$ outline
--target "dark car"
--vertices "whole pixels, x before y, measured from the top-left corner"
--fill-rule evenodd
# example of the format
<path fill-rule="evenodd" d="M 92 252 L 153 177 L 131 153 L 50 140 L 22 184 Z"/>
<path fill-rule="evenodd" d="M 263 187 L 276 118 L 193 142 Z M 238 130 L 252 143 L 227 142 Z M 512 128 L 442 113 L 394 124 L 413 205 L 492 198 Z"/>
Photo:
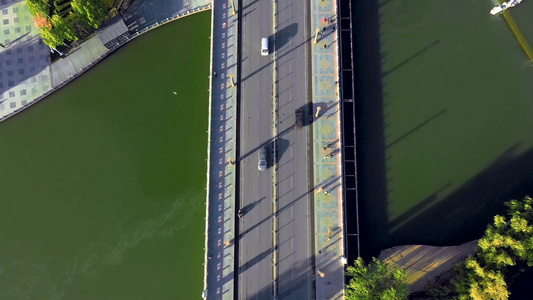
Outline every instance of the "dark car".
<path fill-rule="evenodd" d="M 304 116 L 303 109 L 300 108 L 295 111 L 295 129 L 300 129 L 303 127 L 304 121 Z"/>

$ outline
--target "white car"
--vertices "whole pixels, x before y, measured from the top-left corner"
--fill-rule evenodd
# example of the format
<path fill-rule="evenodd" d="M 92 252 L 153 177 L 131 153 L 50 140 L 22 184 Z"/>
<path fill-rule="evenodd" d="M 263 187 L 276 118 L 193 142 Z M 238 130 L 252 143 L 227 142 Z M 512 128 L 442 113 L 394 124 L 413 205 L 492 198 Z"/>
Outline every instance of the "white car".
<path fill-rule="evenodd" d="M 269 53 L 268 38 L 262 38 L 261 41 L 261 56 L 268 56 Z"/>
<path fill-rule="evenodd" d="M 266 148 L 261 148 L 258 153 L 258 169 L 259 171 L 263 171 L 266 170 L 267 164 L 267 152 Z"/>

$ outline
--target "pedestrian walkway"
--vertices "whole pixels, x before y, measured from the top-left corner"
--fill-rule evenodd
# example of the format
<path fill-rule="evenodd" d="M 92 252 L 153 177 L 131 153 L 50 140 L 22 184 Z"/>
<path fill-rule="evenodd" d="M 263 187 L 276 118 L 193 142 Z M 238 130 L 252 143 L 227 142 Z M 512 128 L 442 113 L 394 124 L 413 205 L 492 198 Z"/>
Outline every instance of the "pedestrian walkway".
<path fill-rule="evenodd" d="M 207 214 L 206 235 L 207 253 L 203 297 L 210 299 L 234 299 L 234 272 L 235 218 L 236 214 L 235 207 L 235 182 L 236 178 L 234 162 L 236 153 L 237 99 L 237 89 L 233 81 L 237 74 L 237 16 L 233 14 L 233 9 L 229 1 L 214 1 L 212 9 L 211 66 L 211 79 L 208 153 Z"/>
<path fill-rule="evenodd" d="M 0 120 L 23 109 L 52 88 L 50 74 L 50 49 L 40 40 L 40 33 L 33 23 L 31 15 L 28 11 L 24 0 L 2 0 L 0 8 L 0 21 L 2 25 L 0 31 Z"/>
<path fill-rule="evenodd" d="M 315 264 L 317 272 L 316 281 L 316 299 L 344 299 L 344 252 L 342 188 L 340 129 L 340 106 L 337 83 L 339 74 L 338 61 L 338 55 L 336 13 L 336 0 L 311 0 L 311 29 L 314 34 L 317 28 L 320 33 L 316 41 L 312 40 L 312 95 L 315 118 L 313 126 L 314 181 L 315 191 L 314 203 L 315 207 Z"/>
<path fill-rule="evenodd" d="M 142 31 L 155 25 L 159 25 L 162 23 L 188 14 L 211 5 L 211 0 L 136 0 L 121 14 L 128 28 L 132 33 Z"/>

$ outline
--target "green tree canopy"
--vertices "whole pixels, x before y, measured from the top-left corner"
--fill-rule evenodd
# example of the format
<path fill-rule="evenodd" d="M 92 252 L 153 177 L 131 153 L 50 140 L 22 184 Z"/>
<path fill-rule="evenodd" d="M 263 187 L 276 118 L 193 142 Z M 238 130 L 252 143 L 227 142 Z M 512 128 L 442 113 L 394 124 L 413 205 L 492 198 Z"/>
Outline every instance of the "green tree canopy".
<path fill-rule="evenodd" d="M 506 202 L 508 218 L 496 214 L 493 224 L 488 226 L 484 236 L 478 242 L 478 250 L 474 257 L 469 257 L 462 263 L 457 266 L 459 274 L 453 281 L 460 296 L 459 299 L 473 299 L 477 300 L 492 299 L 503 300 L 508 299 L 509 295 L 504 276 L 509 272 L 509 267 L 517 265 L 524 265 L 533 266 L 533 220 L 533 201 L 531 197 L 525 197 L 522 201 L 513 200 Z"/>
<path fill-rule="evenodd" d="M 390 270 L 388 265 L 375 258 L 367 265 L 360 257 L 355 261 L 354 266 L 348 266 L 346 274 L 350 279 L 349 283 L 346 287 L 346 299 L 351 300 L 400 300 L 407 299 L 409 292 L 408 286 L 405 281 L 406 278 L 405 273 L 402 269 Z"/>
<path fill-rule="evenodd" d="M 71 4 L 73 9 L 76 13 L 81 21 L 91 27 L 95 28 L 95 29 L 99 27 L 103 21 L 106 15 L 106 3 L 102 0 L 72 0 Z"/>
<path fill-rule="evenodd" d="M 39 14 L 45 16 L 49 16 L 50 14 L 50 7 L 47 0 L 26 0 L 26 4 L 30 13 L 35 16 Z"/>
<path fill-rule="evenodd" d="M 56 34 L 53 28 L 41 27 L 40 29 L 41 33 L 41 37 L 43 38 L 44 43 L 48 45 L 53 48 L 55 48 L 63 44 L 63 40 L 60 36 Z"/>
<path fill-rule="evenodd" d="M 469 256 L 460 266 L 463 272 L 460 274 L 455 282 L 456 288 L 459 295 L 459 300 L 468 300 L 472 299 L 477 300 L 508 300 L 509 294 L 504 277 L 500 270 L 495 270 L 488 267 L 482 267 L 475 257 Z"/>
<path fill-rule="evenodd" d="M 55 32 L 59 37 L 60 38 L 65 41 L 74 41 L 78 39 L 76 35 L 76 33 L 72 25 L 72 22 L 67 19 L 61 17 L 57 15 L 53 15 L 52 20 L 53 28 Z"/>
<path fill-rule="evenodd" d="M 65 41 L 73 41 L 78 39 L 70 21 L 61 17 L 55 14 L 52 18 L 52 27 L 40 27 L 41 35 L 45 43 L 46 44 L 53 48 L 55 48 L 65 43 Z"/>
<path fill-rule="evenodd" d="M 513 266 L 520 261 L 526 262 L 529 266 L 533 266 L 533 226 L 531 225 L 533 221 L 533 214 L 532 207 L 533 201 L 530 197 L 526 197 L 520 201 L 514 200 L 504 203 L 508 208 L 508 219 L 502 216 L 496 215 L 494 218 L 494 224 L 488 226 L 484 236 L 479 240 L 478 245 L 480 249 L 479 254 L 486 264 L 493 265 L 497 268 L 503 268 L 509 266 Z"/>

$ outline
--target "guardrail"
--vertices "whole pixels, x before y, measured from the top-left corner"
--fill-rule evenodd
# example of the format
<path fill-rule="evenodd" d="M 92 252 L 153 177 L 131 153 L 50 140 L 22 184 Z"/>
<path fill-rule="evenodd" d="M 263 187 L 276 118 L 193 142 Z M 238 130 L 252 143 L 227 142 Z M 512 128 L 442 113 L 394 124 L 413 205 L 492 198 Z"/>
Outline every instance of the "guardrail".
<path fill-rule="evenodd" d="M 355 111 L 355 100 L 354 71 L 352 14 L 351 1 L 345 1 L 337 0 L 337 14 L 339 22 L 338 25 L 337 38 L 340 42 L 338 61 L 339 73 L 339 85 L 341 105 L 340 109 L 341 117 L 341 130 L 342 160 L 341 165 L 343 193 L 343 213 L 345 236 L 345 253 L 348 260 L 353 260 L 355 253 L 351 253 L 350 244 L 355 244 L 356 257 L 360 257 L 360 246 L 358 208 L 357 164 L 356 153 L 356 134 Z M 348 213 L 351 216 L 355 215 L 355 218 L 347 218 Z M 353 169 L 353 174 L 347 174 L 352 171 Z"/>
<path fill-rule="evenodd" d="M 202 298 L 207 298 L 208 290 L 207 280 L 208 272 L 208 255 L 209 251 L 208 247 L 209 227 L 209 212 L 210 186 L 210 176 L 211 154 L 211 144 L 212 112 L 212 95 L 213 91 L 212 86 L 213 79 L 210 75 L 209 99 L 208 110 L 208 130 L 207 153 L 207 170 L 206 175 L 207 179 L 206 184 L 206 206 L 205 229 L 205 242 L 204 269 L 204 281 L 202 294 Z M 214 9 L 211 12 L 211 28 L 210 49 L 210 72 L 209 74 L 213 74 L 213 56 L 214 46 L 213 42 L 214 22 Z"/>

